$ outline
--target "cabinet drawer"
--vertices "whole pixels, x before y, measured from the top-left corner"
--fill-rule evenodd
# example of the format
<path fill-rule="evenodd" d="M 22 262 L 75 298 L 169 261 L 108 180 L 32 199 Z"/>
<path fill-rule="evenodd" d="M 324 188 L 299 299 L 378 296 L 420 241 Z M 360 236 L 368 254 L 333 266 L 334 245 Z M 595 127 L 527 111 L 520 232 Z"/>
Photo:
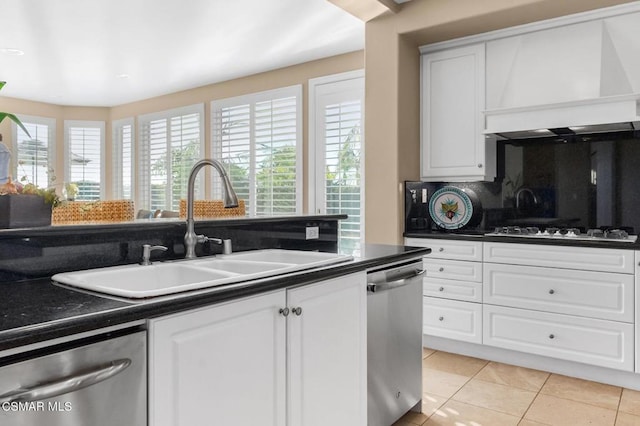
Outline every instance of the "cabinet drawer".
<path fill-rule="evenodd" d="M 425 334 L 476 343 L 482 343 L 482 304 L 448 300 L 429 297 L 423 297 L 423 333 Z"/>
<path fill-rule="evenodd" d="M 486 263 L 483 267 L 483 299 L 485 303 L 597 318 L 628 322 L 634 322 L 634 275 L 549 268 L 507 265 Z"/>
<path fill-rule="evenodd" d="M 545 245 L 500 243 L 486 242 L 483 248 L 484 261 L 488 262 L 537 266 L 542 266 L 573 269 L 634 274 L 633 250 L 609 249 L 561 246 Z"/>
<path fill-rule="evenodd" d="M 425 278 L 434 278 L 464 281 L 482 282 L 482 263 L 478 262 L 455 261 L 451 260 L 435 259 L 425 257 L 423 260 L 423 265 L 426 271 Z"/>
<path fill-rule="evenodd" d="M 466 281 L 458 281 L 430 278 L 425 278 L 423 281 L 423 294 L 426 296 L 449 299 L 481 303 L 482 301 L 482 283 Z"/>
<path fill-rule="evenodd" d="M 589 364 L 629 371 L 633 371 L 633 334 L 634 326 L 630 324 L 571 316 L 488 305 L 483 306 L 483 343 L 487 345 Z"/>
<path fill-rule="evenodd" d="M 404 238 L 405 245 L 417 247 L 428 247 L 432 250 L 427 256 L 438 259 L 465 260 L 469 260 L 473 262 L 482 262 L 482 242 L 469 241 L 449 240 L 431 238 Z"/>

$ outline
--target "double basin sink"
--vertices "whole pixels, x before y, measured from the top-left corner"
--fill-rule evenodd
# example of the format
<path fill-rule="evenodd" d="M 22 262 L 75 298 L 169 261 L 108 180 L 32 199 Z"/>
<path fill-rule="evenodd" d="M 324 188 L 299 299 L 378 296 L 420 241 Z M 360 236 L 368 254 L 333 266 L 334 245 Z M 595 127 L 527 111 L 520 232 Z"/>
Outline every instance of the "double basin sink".
<path fill-rule="evenodd" d="M 295 272 L 352 260 L 351 256 L 331 253 L 273 249 L 242 252 L 183 261 L 157 262 L 146 266 L 130 265 L 56 274 L 51 280 L 76 288 L 128 298 L 138 299 L 162 296 L 181 292 L 227 285 Z"/>

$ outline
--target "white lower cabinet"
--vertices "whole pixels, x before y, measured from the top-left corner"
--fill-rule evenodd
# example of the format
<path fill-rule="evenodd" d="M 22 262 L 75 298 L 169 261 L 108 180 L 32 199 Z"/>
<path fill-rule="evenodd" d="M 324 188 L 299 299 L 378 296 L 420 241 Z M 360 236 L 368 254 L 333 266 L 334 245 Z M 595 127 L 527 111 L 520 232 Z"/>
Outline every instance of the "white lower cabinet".
<path fill-rule="evenodd" d="M 277 312 L 286 305 L 286 291 L 282 290 L 277 292 L 151 320 L 149 326 L 149 421 L 151 426 L 191 426 L 217 424 L 238 424 L 285 425 L 286 413 L 286 320 Z"/>
<path fill-rule="evenodd" d="M 291 312 L 288 321 L 288 426 L 367 425 L 367 370 L 366 275 L 361 273 L 335 279 L 318 284 L 301 287 L 288 292 L 288 305 L 293 312 L 300 308 L 300 315 Z"/>
<path fill-rule="evenodd" d="M 431 297 L 423 297 L 423 333 L 429 335 L 443 337 L 475 343 L 482 343 L 482 304 L 465 302 Z"/>
<path fill-rule="evenodd" d="M 308 426 L 333 424 L 366 425 L 366 274 L 362 272 L 289 290 L 282 290 L 156 319 L 149 321 L 149 425 L 156 426 L 241 425 Z"/>
<path fill-rule="evenodd" d="M 520 309 L 508 308 L 499 306 L 485 305 L 483 309 L 483 343 L 492 346 L 573 361 L 628 371 L 634 371 L 634 328 L 632 324 Z"/>
<path fill-rule="evenodd" d="M 512 265 L 484 263 L 483 301 L 489 304 L 507 306 L 625 322 L 634 323 L 634 275 L 614 273 Z"/>

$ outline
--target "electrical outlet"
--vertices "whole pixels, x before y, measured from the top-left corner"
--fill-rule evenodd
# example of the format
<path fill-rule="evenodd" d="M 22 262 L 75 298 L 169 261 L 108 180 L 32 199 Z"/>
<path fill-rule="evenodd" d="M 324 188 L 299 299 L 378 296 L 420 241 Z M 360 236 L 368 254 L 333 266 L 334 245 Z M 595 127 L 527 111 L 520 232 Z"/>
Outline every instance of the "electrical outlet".
<path fill-rule="evenodd" d="M 319 227 L 317 226 L 307 226 L 306 229 L 306 238 L 307 240 L 312 239 L 318 239 L 319 237 Z"/>

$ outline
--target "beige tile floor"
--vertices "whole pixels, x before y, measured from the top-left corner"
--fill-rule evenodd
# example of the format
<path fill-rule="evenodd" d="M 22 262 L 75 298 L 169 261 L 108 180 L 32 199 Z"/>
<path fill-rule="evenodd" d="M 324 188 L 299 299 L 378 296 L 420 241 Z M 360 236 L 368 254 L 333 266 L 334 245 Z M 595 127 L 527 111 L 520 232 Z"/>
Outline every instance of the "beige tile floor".
<path fill-rule="evenodd" d="M 536 426 L 640 426 L 640 392 L 594 382 L 443 352 L 424 348 L 423 353 L 423 396 L 422 413 L 408 413 L 393 426 Z"/>

